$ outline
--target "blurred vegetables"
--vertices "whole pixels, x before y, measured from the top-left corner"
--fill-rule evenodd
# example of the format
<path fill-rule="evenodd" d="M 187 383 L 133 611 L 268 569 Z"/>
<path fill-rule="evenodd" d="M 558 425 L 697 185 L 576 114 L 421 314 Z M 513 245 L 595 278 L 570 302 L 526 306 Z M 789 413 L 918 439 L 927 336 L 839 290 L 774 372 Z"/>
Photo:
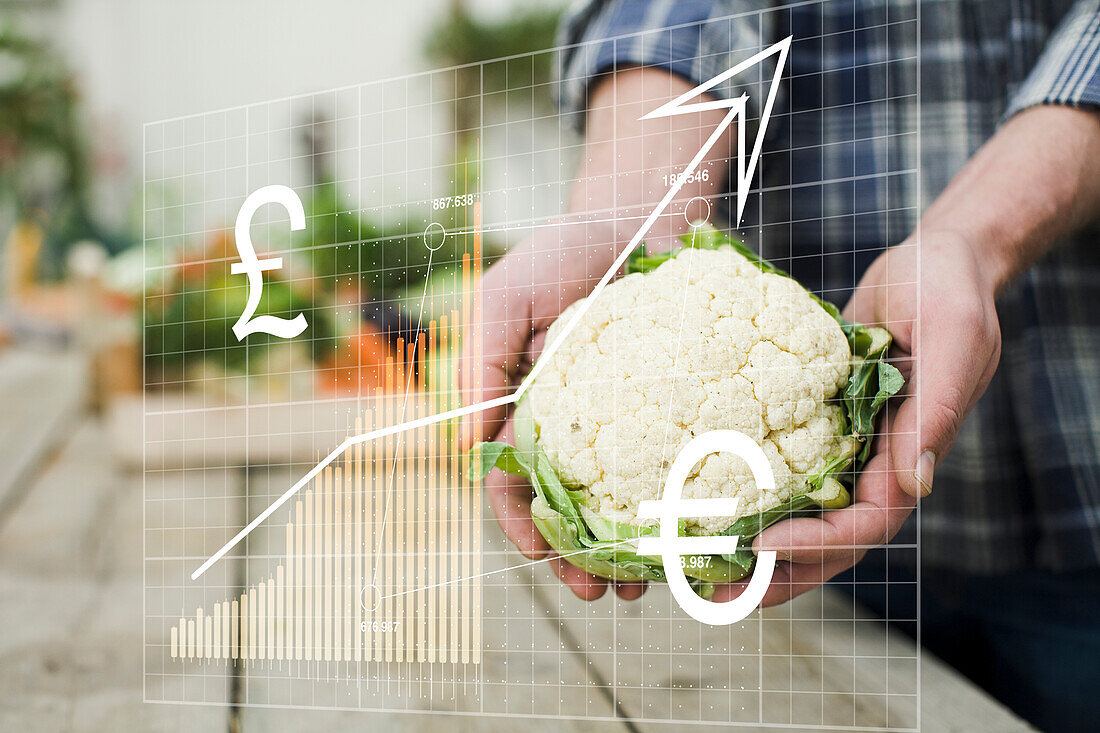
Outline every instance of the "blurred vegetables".
<path fill-rule="evenodd" d="M 91 212 L 89 199 L 90 157 L 75 81 L 58 54 L 46 44 L 20 33 L 10 19 L 0 19 L 0 214 L 11 212 L 17 221 L 33 221 L 44 233 L 43 246 L 32 263 L 36 278 L 55 280 L 63 276 L 66 252 L 74 242 L 86 239 L 98 240 L 111 254 L 133 244 L 131 237 L 101 227 Z"/>
<path fill-rule="evenodd" d="M 180 374 L 200 360 L 210 361 L 228 372 L 253 373 L 266 368 L 262 355 L 267 346 L 282 341 L 264 333 L 251 334 L 243 343 L 232 332 L 232 326 L 241 314 L 247 298 L 247 285 L 244 277 L 230 274 L 230 266 L 238 257 L 230 234 L 219 234 L 199 257 L 188 259 L 166 268 L 164 284 L 146 299 L 144 334 L 147 367 L 156 375 Z M 332 350 L 335 330 L 328 301 L 316 299 L 309 283 L 293 282 L 282 279 L 280 271 L 265 272 L 265 282 L 258 312 L 286 317 L 304 312 L 309 326 L 297 340 L 308 344 L 306 353 L 315 360 Z"/>
<path fill-rule="evenodd" d="M 356 394 L 385 388 L 385 370 L 387 362 L 392 363 L 396 357 L 396 352 L 389 338 L 373 322 L 365 321 L 360 324 L 358 332 L 338 340 L 336 347 L 327 355 L 319 366 L 320 385 L 327 391 L 345 394 Z"/>
<path fill-rule="evenodd" d="M 341 192 L 335 183 L 324 182 L 313 186 L 304 202 L 307 218 L 307 228 L 294 234 L 294 246 L 307 257 L 319 285 L 330 292 L 340 285 L 360 284 L 365 293 L 379 299 L 406 285 L 423 281 L 429 274 L 429 259 L 433 273 L 438 268 L 452 267 L 461 260 L 460 237 L 447 237 L 441 248 L 433 253 L 425 246 L 423 237 L 427 219 L 420 221 L 411 213 L 399 221 L 380 224 L 358 214 L 347 192 Z"/>

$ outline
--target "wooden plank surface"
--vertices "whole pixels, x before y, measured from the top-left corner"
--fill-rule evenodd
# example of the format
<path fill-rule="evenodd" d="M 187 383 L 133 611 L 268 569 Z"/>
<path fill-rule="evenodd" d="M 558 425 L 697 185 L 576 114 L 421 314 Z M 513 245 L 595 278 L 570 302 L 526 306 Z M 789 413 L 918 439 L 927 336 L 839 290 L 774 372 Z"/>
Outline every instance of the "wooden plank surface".
<path fill-rule="evenodd" d="M 97 422 L 82 418 L 57 455 L 40 474 L 28 477 L 33 486 L 0 524 L 0 616 L 5 624 L 0 646 L 0 730 L 104 733 L 122 730 L 147 731 L 226 730 L 228 715 L 226 708 L 153 705 L 143 703 L 142 647 L 142 500 L 140 475 L 117 472 L 104 449 L 105 432 Z"/>
<path fill-rule="evenodd" d="M 444 724 L 449 730 L 629 730 L 673 730 L 663 719 L 740 720 L 751 730 L 758 719 L 797 727 L 858 727 L 905 730 L 916 726 L 916 648 L 837 593 L 819 592 L 726 629 L 711 629 L 682 616 L 663 587 L 653 587 L 640 602 L 625 603 L 609 596 L 589 605 L 574 598 L 543 565 L 531 566 L 508 546 L 487 515 L 484 536 L 484 641 L 482 665 L 469 673 L 477 689 L 465 711 L 488 710 L 492 717 L 326 711 L 261 707 L 268 701 L 280 701 L 275 674 L 240 674 L 236 694 L 231 667 L 206 669 L 207 698 L 251 702 L 235 716 L 228 706 L 173 706 L 142 703 L 142 479 L 140 473 L 120 471 L 104 448 L 105 427 L 85 417 L 53 459 L 31 473 L 30 489 L 0 522 L 0 614 L 8 622 L 0 646 L 0 729 L 33 731 L 194 730 L 354 730 L 413 731 Z M 921 727 L 928 730 L 1003 731 L 1027 730 L 1024 724 L 945 665 L 925 654 L 920 665 Z M 224 517 L 226 525 L 238 524 L 295 474 L 288 469 L 254 471 L 248 483 L 259 504 L 238 492 L 237 507 Z M 184 472 L 161 473 L 164 492 L 185 492 Z M 261 553 L 278 535 L 258 532 L 248 549 Z M 220 468 L 202 480 L 244 481 Z M 567 716 L 562 720 L 515 717 L 548 712 Z M 612 720 L 601 723 L 580 720 L 581 715 Z"/>
<path fill-rule="evenodd" d="M 30 475 L 59 441 L 71 433 L 73 422 L 78 419 L 87 388 L 87 367 L 84 358 L 70 352 L 10 348 L 0 350 L 0 404 L 3 414 L 0 424 L 0 521 L 25 494 L 30 485 Z"/>
<path fill-rule="evenodd" d="M 354 432 L 355 420 L 366 415 L 366 425 L 375 424 L 370 416 L 373 410 L 387 410 L 392 414 L 426 414 L 425 398 L 416 394 L 406 401 L 401 393 L 390 393 L 378 400 L 336 399 L 268 404 L 259 399 L 253 404 L 217 404 L 199 392 L 149 392 L 144 403 L 140 395 L 122 396 L 112 402 L 107 409 L 107 424 L 110 431 L 110 445 L 118 462 L 135 469 L 145 466 L 154 470 L 203 466 L 240 467 L 312 462 L 316 457 L 316 446 L 334 447 Z M 378 441 L 379 446 L 393 446 L 394 442 Z"/>
<path fill-rule="evenodd" d="M 371 705 L 379 688 L 390 691 L 382 700 L 385 706 L 405 710 L 384 712 L 270 708 L 264 705 L 284 703 L 293 692 L 283 677 L 289 672 L 283 665 L 266 665 L 242 670 L 242 730 L 274 733 L 321 730 L 337 733 L 365 730 L 402 733 L 444 726 L 449 731 L 483 731 L 507 733 L 516 729 L 515 715 L 552 711 L 569 715 L 614 718 L 610 697 L 590 675 L 582 656 L 557 649 L 558 628 L 534 600 L 530 569 L 505 569 L 517 562 L 513 553 L 489 553 L 485 555 L 484 611 L 482 664 L 465 666 L 468 684 L 421 687 L 414 683 L 366 681 L 360 698 L 355 685 L 315 684 L 317 696 L 304 704 L 325 705 Z M 527 718 L 521 722 L 524 732 L 591 731 L 610 733 L 630 730 L 623 721 Z M 262 509 L 270 495 L 282 492 L 299 474 L 289 470 L 254 471 L 249 480 L 250 501 Z M 437 674 L 441 666 L 395 663 L 374 668 L 370 675 L 393 681 Z M 259 532 L 249 539 L 249 550 L 259 555 L 282 552 L 282 541 L 277 533 Z M 484 710 L 490 715 L 476 716 L 416 712 L 431 709 L 442 711 L 450 709 L 473 713 Z M 562 679 L 578 683 L 562 685 Z"/>
<path fill-rule="evenodd" d="M 624 602 L 608 594 L 595 603 L 585 603 L 555 584 L 553 576 L 542 568 L 535 573 L 535 587 L 542 592 L 543 604 L 574 637 L 585 638 L 584 655 L 604 679 L 614 680 L 616 701 L 645 731 L 673 731 L 681 726 L 661 719 L 687 719 L 744 722 L 751 730 L 753 722 L 798 728 L 906 730 L 997 732 L 1033 730 L 1026 723 L 947 665 L 927 653 L 919 654 L 913 642 L 836 590 L 820 589 L 725 628 L 698 624 L 677 608 L 666 586 L 653 585 L 639 602 Z"/>

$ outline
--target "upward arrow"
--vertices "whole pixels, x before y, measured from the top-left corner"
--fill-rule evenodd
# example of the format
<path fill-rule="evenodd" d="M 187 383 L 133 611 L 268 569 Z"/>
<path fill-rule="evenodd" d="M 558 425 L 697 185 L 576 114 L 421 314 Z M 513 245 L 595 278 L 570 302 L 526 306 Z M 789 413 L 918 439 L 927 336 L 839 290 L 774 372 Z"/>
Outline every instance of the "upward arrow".
<path fill-rule="evenodd" d="M 738 142 L 735 179 L 737 200 L 737 211 L 734 226 L 738 226 L 741 222 L 749 188 L 758 164 L 763 142 L 771 115 L 793 36 L 789 36 L 784 39 L 646 114 L 641 119 L 651 119 L 718 109 L 731 109 L 718 128 L 719 132 L 740 118 L 742 124 L 738 125 L 737 134 Z M 744 114 L 748 95 L 743 94 L 736 98 L 711 100 L 689 103 L 720 84 L 778 54 L 774 72 L 762 110 L 759 125 L 751 154 L 746 162 Z M 693 171 L 693 167 L 680 175 L 685 177 Z"/>
<path fill-rule="evenodd" d="M 528 389 L 541 370 L 621 268 L 724 132 L 737 119 L 743 120 L 748 96 L 688 103 L 721 83 L 778 53 L 776 66 L 762 113 L 752 153 L 746 162 L 744 124 L 738 125 L 738 146 L 735 181 L 737 188 L 737 215 L 734 225 L 740 224 L 751 179 L 755 171 L 792 38 L 790 36 L 644 115 L 641 119 L 652 119 L 715 109 L 729 109 L 727 113 L 680 174 L 605 274 L 575 311 L 553 341 L 547 345 L 533 367 L 515 391 L 497 398 L 348 437 L 195 570 L 190 576 L 194 581 L 328 466 L 351 447 L 394 434 L 517 402 Z"/>

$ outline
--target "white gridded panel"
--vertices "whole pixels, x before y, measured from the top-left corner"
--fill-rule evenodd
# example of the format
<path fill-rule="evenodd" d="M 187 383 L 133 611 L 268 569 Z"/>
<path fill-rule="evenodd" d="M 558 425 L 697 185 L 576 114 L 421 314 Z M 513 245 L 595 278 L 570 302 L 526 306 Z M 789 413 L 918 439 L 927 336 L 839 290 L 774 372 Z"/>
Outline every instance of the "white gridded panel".
<path fill-rule="evenodd" d="M 148 701 L 377 710 L 747 725 L 914 728 L 918 719 L 919 663 L 911 645 L 896 644 L 880 622 L 855 616 L 847 596 L 815 594 L 726 627 L 706 627 L 684 614 L 665 586 L 652 586 L 640 601 L 578 601 L 543 564 L 525 561 L 503 537 L 478 487 L 462 480 L 446 430 L 428 428 L 342 457 L 195 581 L 190 573 L 349 435 L 456 406 L 446 379 L 416 386 L 417 376 L 395 370 L 393 398 L 381 401 L 347 383 L 322 386 L 308 357 L 313 328 L 294 340 L 304 351 L 244 358 L 252 378 L 228 377 L 215 366 L 238 347 L 191 342 L 177 354 L 159 335 L 146 332 L 147 364 L 165 356 L 183 360 L 190 380 L 207 386 L 181 401 L 176 380 L 150 368 L 145 406 L 145 688 Z M 345 208 L 384 226 L 403 222 L 414 234 L 436 222 L 472 247 L 476 232 L 509 247 L 567 205 L 582 140 L 565 126 L 552 102 L 553 84 L 525 84 L 536 61 L 557 60 L 555 49 L 464 70 L 444 70 L 150 124 L 145 128 L 146 309 L 158 307 L 163 294 L 176 297 L 170 276 L 177 263 L 226 268 L 238 255 L 207 246 L 230 231 L 244 197 L 263 186 L 283 183 L 307 199 L 319 164 L 330 166 Z M 278 648 L 270 632 L 286 643 L 292 614 L 276 621 L 266 602 L 248 651 L 217 655 L 207 631 L 193 656 L 182 643 L 200 608 L 204 619 L 260 587 L 269 595 L 272 581 L 289 607 L 299 594 L 320 599 L 320 641 L 311 655 Z M 746 236 L 783 267 L 808 256 L 790 246 L 794 222 L 766 215 L 764 197 L 787 197 L 797 188 L 845 181 L 793 181 L 774 168 L 790 165 L 781 139 L 766 147 L 748 207 Z M 284 257 L 283 277 L 309 294 L 315 283 L 291 246 L 285 213 L 265 206 L 251 230 L 259 252 Z M 466 188 L 480 200 L 482 222 L 438 200 L 462 191 L 453 160 L 459 139 L 475 172 Z M 307 587 L 286 540 L 308 521 L 319 537 L 301 560 L 317 569 Z M 390 592 L 372 617 L 353 603 L 370 577 Z M 306 307 L 307 321 L 353 322 L 354 305 Z M 917 171 L 898 164 L 863 176 L 890 188 L 900 177 L 914 191 Z M 880 214 L 911 220 L 918 203 L 886 198 Z M 918 20 L 888 21 L 890 32 L 912 40 L 898 49 L 915 50 Z M 413 288 L 407 298 L 432 302 L 434 314 L 462 313 L 462 302 L 438 306 L 436 294 Z M 894 135 L 920 136 L 916 113 L 893 125 Z M 917 92 L 891 90 L 889 102 L 918 108 Z M 348 640 L 348 629 L 370 618 L 384 627 Z M 386 623 L 413 620 L 411 635 L 387 637 Z M 448 330 L 437 322 L 429 338 L 458 338 L 453 318 Z M 226 297 L 222 286 L 198 293 L 200 302 Z M 879 63 L 917 67 L 918 58 L 899 56 Z M 455 94 L 466 95 L 466 118 L 456 114 Z M 889 551 L 916 557 L 919 548 L 903 544 Z M 347 242 L 370 242 L 364 232 L 348 232 Z M 748 94 L 764 95 L 766 84 L 746 84 Z M 771 124 L 786 125 L 781 104 Z M 203 322 L 202 308 L 183 317 Z M 323 518 L 304 510 L 313 500 Z M 336 626 L 343 636 L 337 662 Z M 730 202 L 714 201 L 715 216 Z M 836 224 L 821 217 L 822 233 Z M 351 265 L 341 277 L 361 274 Z"/>

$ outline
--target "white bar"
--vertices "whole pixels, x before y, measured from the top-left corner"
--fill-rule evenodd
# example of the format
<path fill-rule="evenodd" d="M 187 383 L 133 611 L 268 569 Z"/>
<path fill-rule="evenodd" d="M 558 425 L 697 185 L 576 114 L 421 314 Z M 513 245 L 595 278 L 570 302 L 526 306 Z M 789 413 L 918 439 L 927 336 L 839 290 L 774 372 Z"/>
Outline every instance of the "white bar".
<path fill-rule="evenodd" d="M 738 550 L 738 536 L 723 536 L 692 537 L 644 537 L 639 539 L 637 553 L 645 555 L 654 556 L 681 555 L 709 555 L 732 554 Z"/>

